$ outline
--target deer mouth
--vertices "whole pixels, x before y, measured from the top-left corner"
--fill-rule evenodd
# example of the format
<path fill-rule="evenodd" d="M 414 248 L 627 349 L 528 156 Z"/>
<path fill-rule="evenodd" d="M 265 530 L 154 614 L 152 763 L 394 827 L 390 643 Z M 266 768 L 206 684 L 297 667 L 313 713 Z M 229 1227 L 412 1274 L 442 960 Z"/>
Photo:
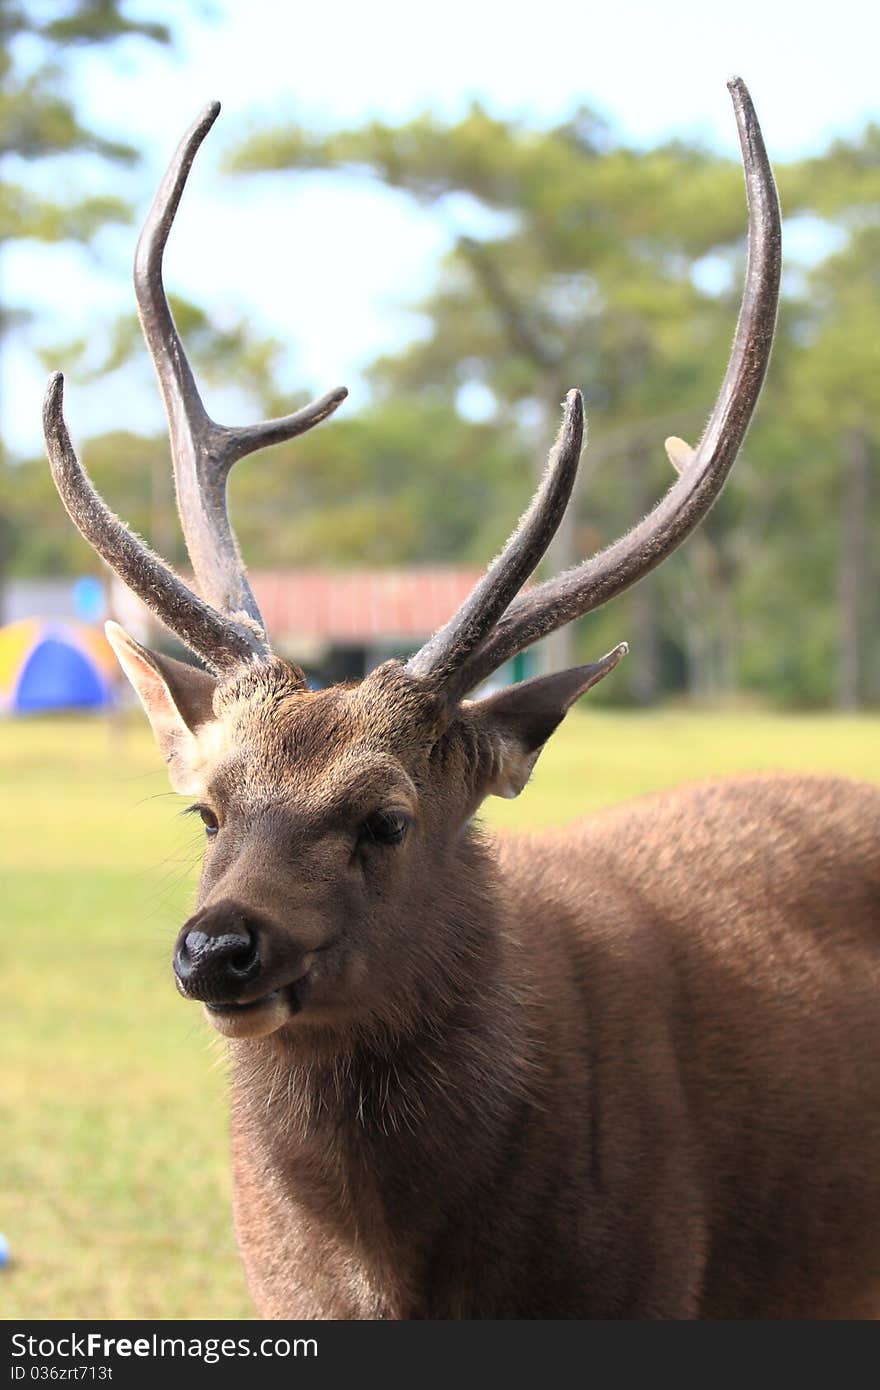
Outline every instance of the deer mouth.
<path fill-rule="evenodd" d="M 295 985 L 287 988 L 279 989 L 257 999 L 246 1003 L 210 1004 L 205 1002 L 204 1009 L 206 1016 L 214 1028 L 224 1036 L 232 1038 L 254 1038 L 268 1035 L 278 1030 L 299 1010 L 300 1004 L 295 991 Z"/>

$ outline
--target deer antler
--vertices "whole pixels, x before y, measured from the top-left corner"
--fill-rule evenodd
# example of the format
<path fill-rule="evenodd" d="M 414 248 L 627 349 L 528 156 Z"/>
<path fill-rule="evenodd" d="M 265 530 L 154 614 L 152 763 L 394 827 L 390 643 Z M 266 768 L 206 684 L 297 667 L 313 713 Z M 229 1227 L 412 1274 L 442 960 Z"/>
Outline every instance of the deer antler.
<path fill-rule="evenodd" d="M 497 561 L 451 621 L 407 663 L 412 674 L 439 682 L 453 699 L 465 694 L 513 655 L 577 617 L 594 610 L 653 570 L 695 529 L 718 496 L 736 458 L 760 394 L 769 359 L 775 325 L 781 265 L 781 230 L 777 193 L 757 118 L 745 84 L 737 77 L 729 83 L 742 150 L 749 214 L 748 262 L 742 304 L 728 367 L 717 401 L 698 447 L 693 452 L 680 440 L 669 441 L 670 456 L 680 476 L 650 514 L 622 538 L 573 569 L 515 598 L 492 626 L 476 622 L 472 609 L 486 586 L 494 595 L 519 590 L 523 555 L 540 558 L 550 540 L 535 501 Z"/>
<path fill-rule="evenodd" d="M 584 432 L 583 398 L 578 390 L 571 390 L 566 399 L 563 421 L 543 479 L 515 533 L 450 622 L 429 640 L 409 662 L 407 669 L 416 676 L 429 675 L 442 682 L 453 675 L 480 646 L 522 586 L 534 571 L 544 554 L 564 515 L 577 474 Z"/>
<path fill-rule="evenodd" d="M 161 274 L 165 246 L 195 154 L 217 117 L 221 106 L 215 102 L 206 107 L 182 140 L 170 164 L 143 227 L 135 255 L 134 284 L 140 319 L 160 384 L 168 420 L 179 514 L 201 599 L 169 567 L 150 552 L 109 509 L 91 483 L 73 451 L 62 413 L 62 379 L 60 373 L 51 377 L 44 406 L 46 442 L 53 478 L 70 516 L 90 544 L 159 617 L 214 669 L 220 670 L 248 658 L 268 656 L 270 649 L 259 610 L 249 585 L 227 512 L 226 483 L 232 465 L 247 454 L 302 434 L 332 414 L 348 393 L 339 387 L 291 415 L 245 427 L 222 427 L 207 415 L 168 304 Z"/>

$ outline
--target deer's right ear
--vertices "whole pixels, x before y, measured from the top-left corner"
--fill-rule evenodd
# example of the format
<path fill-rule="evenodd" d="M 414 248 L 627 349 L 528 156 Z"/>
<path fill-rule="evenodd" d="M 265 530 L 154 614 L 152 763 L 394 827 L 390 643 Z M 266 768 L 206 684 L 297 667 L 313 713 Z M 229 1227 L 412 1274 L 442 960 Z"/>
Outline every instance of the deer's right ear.
<path fill-rule="evenodd" d="M 105 632 L 125 674 L 134 688 L 149 719 L 160 750 L 168 768 L 170 782 L 176 792 L 189 795 L 199 795 L 202 788 L 202 770 L 205 758 L 204 741 L 199 739 L 198 732 L 214 721 L 213 697 L 216 686 L 214 678 L 202 670 L 144 648 L 113 621 L 105 624 Z"/>
<path fill-rule="evenodd" d="M 576 700 L 613 670 L 629 648 L 623 642 L 597 662 L 519 683 L 505 688 L 493 695 L 470 704 L 469 712 L 489 741 L 494 754 L 489 761 L 490 774 L 479 789 L 481 796 L 493 794 L 506 798 L 518 796 L 526 784 L 542 748 Z"/>

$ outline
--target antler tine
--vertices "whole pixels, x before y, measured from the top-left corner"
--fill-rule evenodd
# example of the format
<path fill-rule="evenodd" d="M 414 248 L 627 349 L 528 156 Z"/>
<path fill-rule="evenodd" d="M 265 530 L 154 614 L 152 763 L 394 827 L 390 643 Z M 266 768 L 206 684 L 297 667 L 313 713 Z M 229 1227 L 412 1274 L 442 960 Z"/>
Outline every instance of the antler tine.
<path fill-rule="evenodd" d="M 205 599 L 223 613 L 233 615 L 239 624 L 252 626 L 265 652 L 269 650 L 259 610 L 248 582 L 227 512 L 226 483 L 232 465 L 247 454 L 302 434 L 332 414 L 348 393 L 340 386 L 288 416 L 243 427 L 221 426 L 207 416 L 165 295 L 162 271 L 164 249 L 195 155 L 220 111 L 219 101 L 205 108 L 182 140 L 170 164 L 143 227 L 135 255 L 134 284 L 142 328 L 156 371 L 167 414 L 181 523 L 198 585 Z"/>
<path fill-rule="evenodd" d="M 50 377 L 44 401 L 43 420 L 47 451 L 54 482 L 70 517 L 85 539 L 135 593 L 216 672 L 261 654 L 262 648 L 251 628 L 242 628 L 222 616 L 191 591 L 184 581 L 146 547 L 107 506 L 87 476 L 73 449 L 63 414 L 63 374 L 57 371 Z"/>
<path fill-rule="evenodd" d="M 516 598 L 483 644 L 466 662 L 455 681 L 469 691 L 510 657 L 571 620 L 597 608 L 642 578 L 664 560 L 698 525 L 719 494 L 735 460 L 755 408 L 767 369 L 775 326 L 781 266 L 781 228 L 777 192 L 757 118 L 746 85 L 736 77 L 728 83 L 736 116 L 744 166 L 749 215 L 748 259 L 742 304 L 727 370 L 713 411 L 697 449 L 690 452 L 681 440 L 670 441 L 672 459 L 680 475 L 654 509 L 626 535 L 580 565 Z"/>
<path fill-rule="evenodd" d="M 411 674 L 432 679 L 445 686 L 450 697 L 457 694 L 456 674 L 479 647 L 516 594 L 535 569 L 546 551 L 563 517 L 576 479 L 584 432 L 583 400 L 580 391 L 572 390 L 566 396 L 563 420 L 542 481 L 513 535 L 453 618 L 408 661 L 407 669 Z"/>

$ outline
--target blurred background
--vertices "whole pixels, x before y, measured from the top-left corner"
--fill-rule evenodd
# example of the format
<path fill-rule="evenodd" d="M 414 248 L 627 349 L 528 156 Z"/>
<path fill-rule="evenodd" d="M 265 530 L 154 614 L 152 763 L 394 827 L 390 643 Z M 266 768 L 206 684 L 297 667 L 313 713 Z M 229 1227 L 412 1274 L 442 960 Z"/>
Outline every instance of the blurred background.
<path fill-rule="evenodd" d="M 722 15 L 688 0 L 603 6 L 547 0 L 539 7 L 457 0 L 432 13 L 398 0 L 309 4 L 6 0 L 2 7 L 2 361 L 0 365 L 0 731 L 5 909 L 0 961 L 6 992 L 0 1073 L 0 1221 L 11 1255 L 0 1271 L 0 1310 L 6 1316 L 246 1316 L 249 1311 L 229 1227 L 222 1061 L 214 1068 L 201 1025 L 171 988 L 169 947 L 193 890 L 201 844 L 178 820 L 144 729 L 128 716 L 100 631 L 109 612 L 145 639 L 174 649 L 82 543 L 54 494 L 42 448 L 39 407 L 48 370 L 65 369 L 68 419 L 88 470 L 111 505 L 161 553 L 185 569 L 159 397 L 135 318 L 129 271 L 138 228 L 176 141 L 209 98 L 225 106 L 195 165 L 166 254 L 166 284 L 211 414 L 231 424 L 285 412 L 342 381 L 352 393 L 336 417 L 303 438 L 242 463 L 231 478 L 231 511 L 275 645 L 321 681 L 358 676 L 382 659 L 411 650 L 452 611 L 523 510 L 555 434 L 565 389 L 583 387 L 590 437 L 574 506 L 547 564 L 557 570 L 612 540 L 647 510 L 671 481 L 664 436 L 698 439 L 724 371 L 740 297 L 746 226 L 742 173 L 725 79 L 738 71 L 749 83 L 776 171 L 786 220 L 783 301 L 769 381 L 732 481 L 699 533 L 639 588 L 528 654 L 502 680 L 590 658 L 626 637 L 632 654 L 559 733 L 522 801 L 488 810 L 494 825 L 545 825 L 678 780 L 757 767 L 827 769 L 880 779 L 880 392 L 880 134 L 876 64 L 880 27 L 874 7 L 852 0 L 826 5 L 746 0 Z"/>

